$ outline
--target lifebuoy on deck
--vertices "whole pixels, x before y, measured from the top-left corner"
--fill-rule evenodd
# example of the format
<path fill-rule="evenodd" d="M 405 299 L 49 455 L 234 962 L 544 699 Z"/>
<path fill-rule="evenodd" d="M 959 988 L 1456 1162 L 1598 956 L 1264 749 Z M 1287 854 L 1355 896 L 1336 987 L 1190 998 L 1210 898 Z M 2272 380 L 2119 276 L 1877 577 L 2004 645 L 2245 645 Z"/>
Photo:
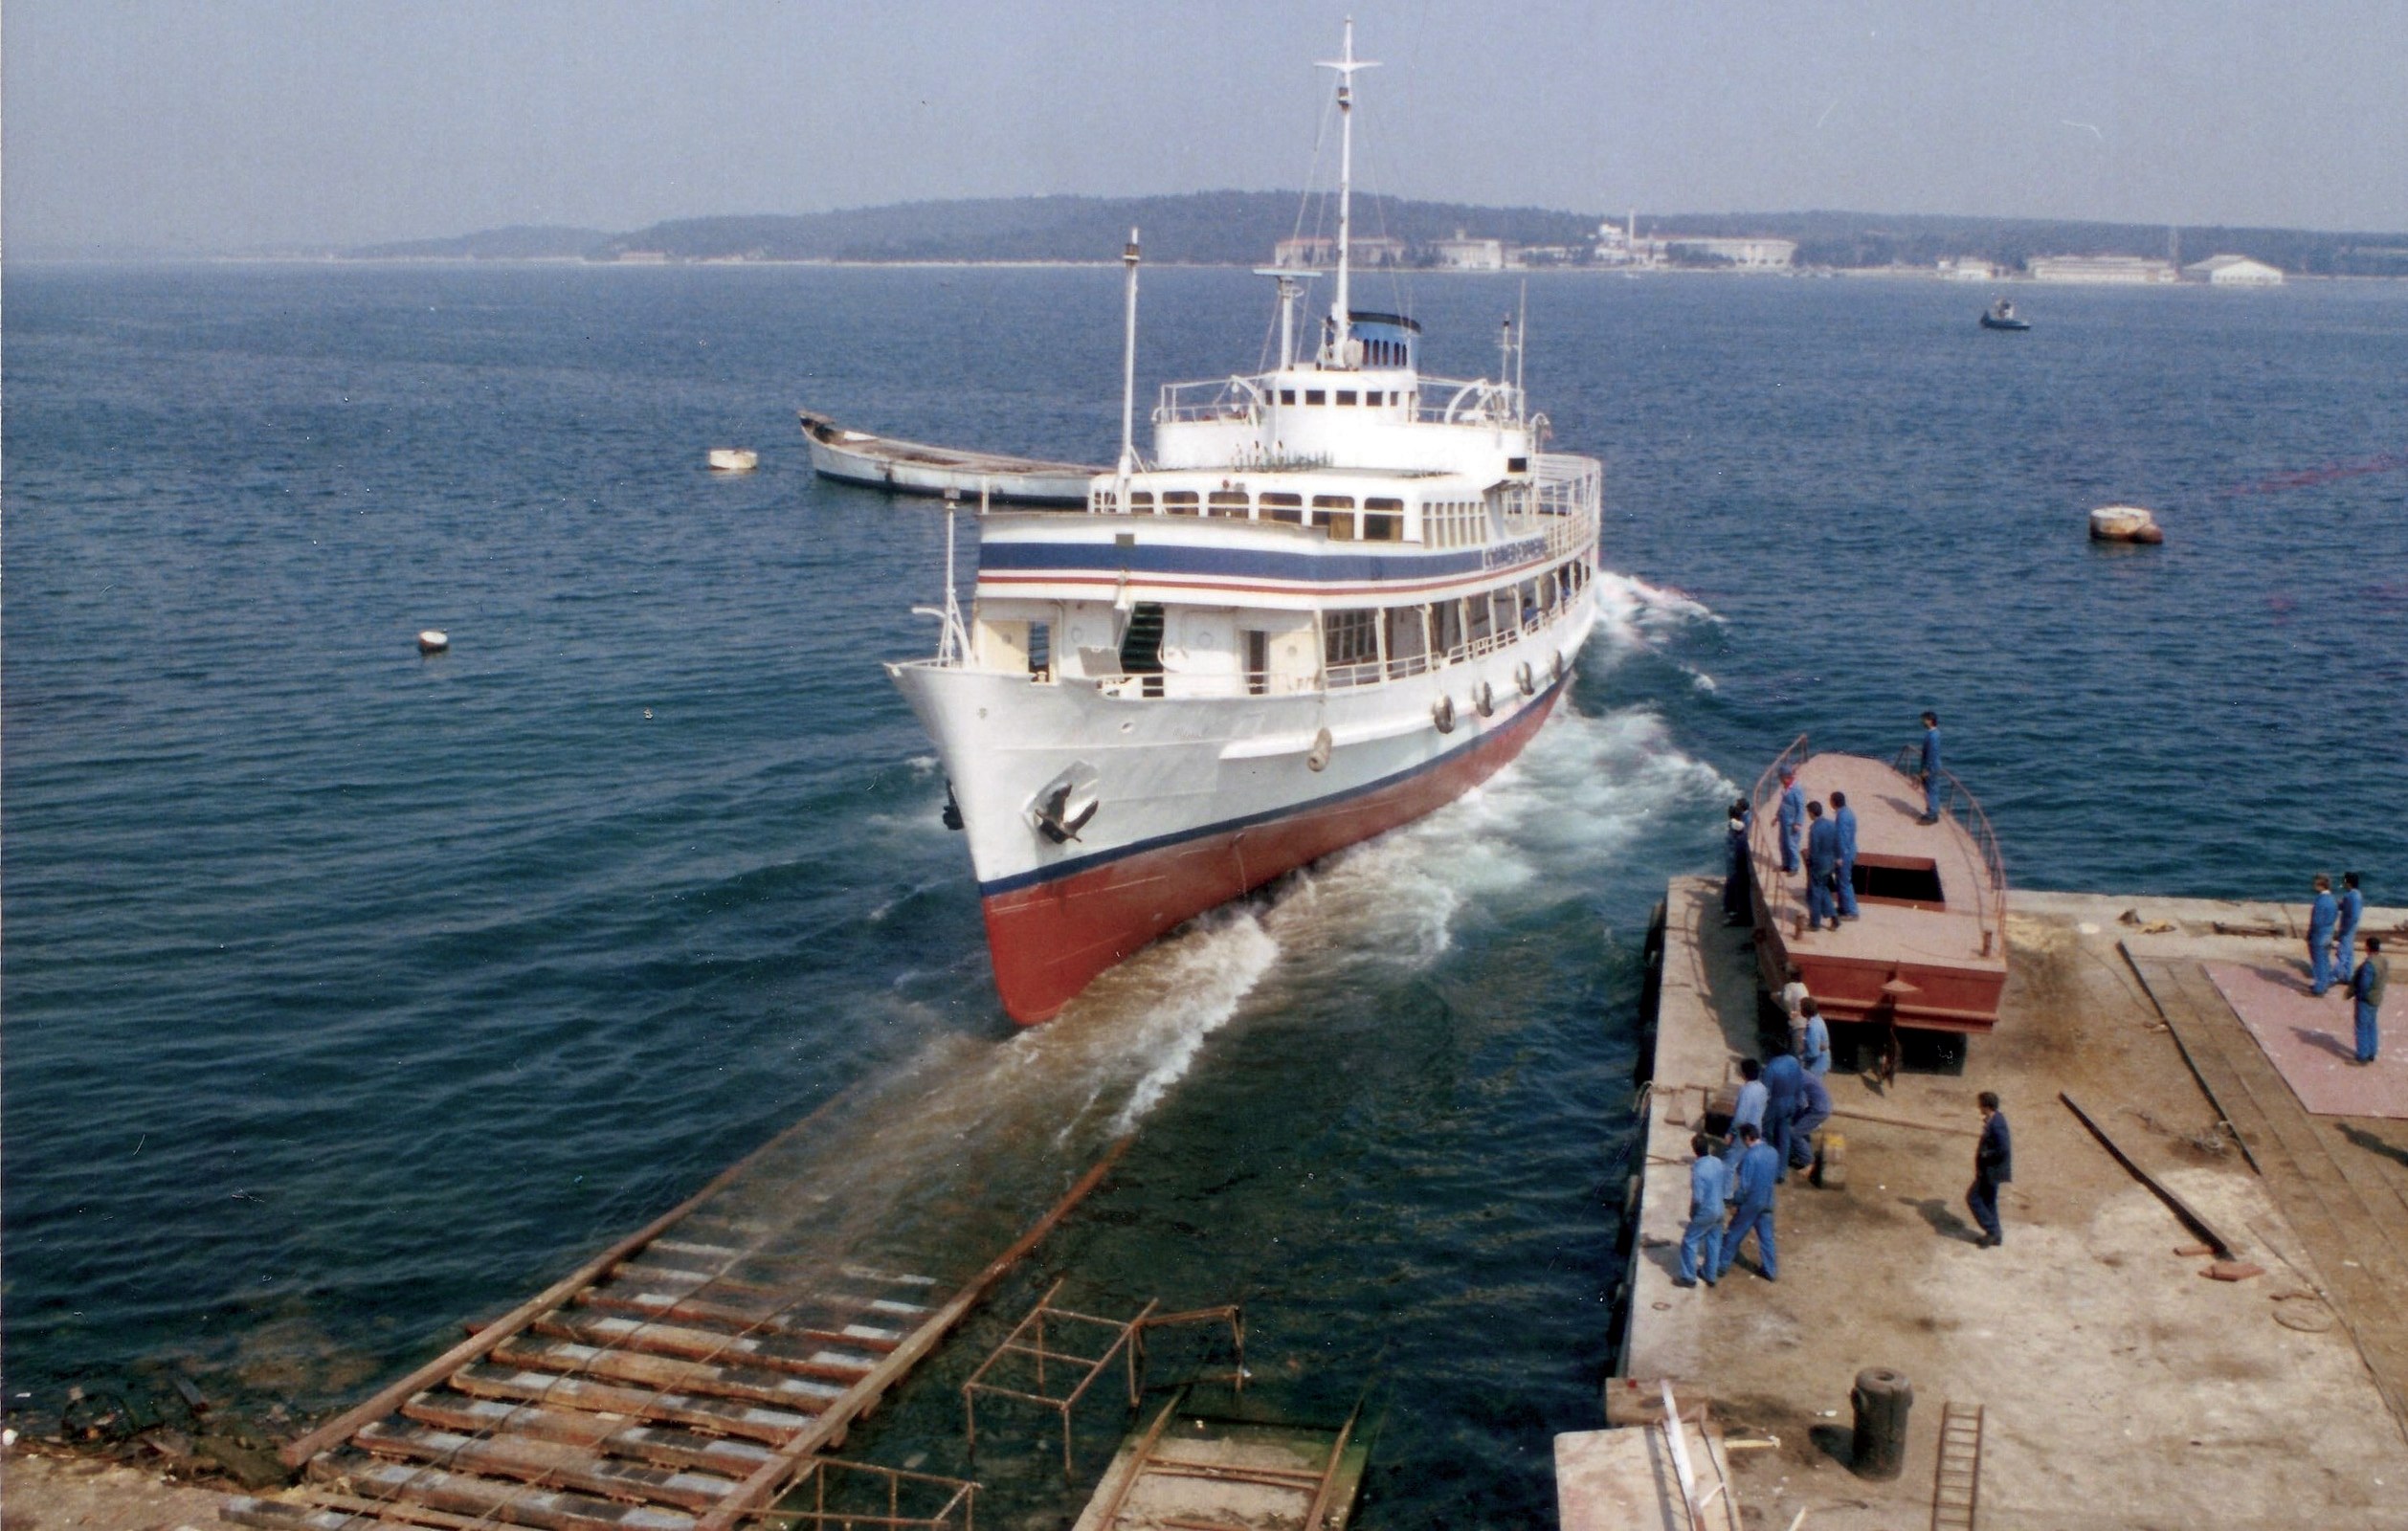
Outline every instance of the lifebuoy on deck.
<path fill-rule="evenodd" d="M 1535 687 L 1532 666 L 1526 660 L 1517 665 L 1515 672 L 1515 679 L 1518 687 L 1525 696 L 1534 695 Z"/>
<path fill-rule="evenodd" d="M 1456 721 L 1454 705 L 1451 695 L 1441 695 L 1432 708 L 1433 722 L 1441 735 L 1453 732 Z"/>

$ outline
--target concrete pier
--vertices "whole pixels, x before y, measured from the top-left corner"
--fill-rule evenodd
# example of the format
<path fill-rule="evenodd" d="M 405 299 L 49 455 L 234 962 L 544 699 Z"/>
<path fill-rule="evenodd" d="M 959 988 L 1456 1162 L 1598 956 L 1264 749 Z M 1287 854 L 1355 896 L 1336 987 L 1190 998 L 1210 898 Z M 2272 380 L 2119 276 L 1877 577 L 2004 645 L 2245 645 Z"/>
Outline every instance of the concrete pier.
<path fill-rule="evenodd" d="M 2301 989 L 2304 908 L 2130 897 L 2016 894 L 2009 933 L 2013 969 L 1996 1032 L 1974 1040 L 1961 1076 L 1903 1074 L 1887 1088 L 1836 1066 L 1828 1079 L 1846 1146 L 1845 1187 L 1821 1189 L 1793 1173 L 1777 1199 L 1779 1281 L 1761 1276 L 1753 1245 L 1716 1289 L 1673 1284 L 1703 1087 L 1722 1087 L 1765 1043 L 1748 930 L 1725 926 L 1715 880 L 1684 877 L 1670 885 L 1641 1194 L 1620 1370 L 1629 1379 L 1677 1378 L 1683 1402 L 1704 1397 L 1732 1441 L 1778 1441 L 1728 1453 L 1749 1524 L 1784 1527 L 1801 1508 L 1817 1531 L 1934 1524 L 1936 1457 L 1944 1404 L 1982 1407 L 1977 1522 L 1988 1527 L 2408 1525 L 2408 1004 L 2388 1006 L 2393 1057 L 2359 1076 L 2354 1116 L 2311 1115 L 2253 1031 L 2293 1032 L 2294 1049 L 2329 1058 L 2350 1032 L 2346 1003 L 2296 994 L 2292 1018 L 2270 1018 L 2231 971 L 2247 968 L 2268 992 Z M 1850 1470 L 1850 1385 L 1872 1365 L 1904 1372 L 1915 1389 L 1903 1476 L 1871 1482 Z M 1997 1091 L 2015 1137 L 2015 1179 L 2001 1197 L 2004 1246 L 1981 1249 L 1966 1205 L 1983 1090 Z M 2210 1278 L 2197 1236 L 2080 1123 L 2059 1096 L 2071 1094 L 2128 1155 L 2185 1202 L 2263 1275 L 2235 1281 Z M 2400 911 L 2369 910 L 2367 934 L 2400 927 Z M 2252 1013 L 2246 1023 L 2216 983 L 2218 971 Z"/>

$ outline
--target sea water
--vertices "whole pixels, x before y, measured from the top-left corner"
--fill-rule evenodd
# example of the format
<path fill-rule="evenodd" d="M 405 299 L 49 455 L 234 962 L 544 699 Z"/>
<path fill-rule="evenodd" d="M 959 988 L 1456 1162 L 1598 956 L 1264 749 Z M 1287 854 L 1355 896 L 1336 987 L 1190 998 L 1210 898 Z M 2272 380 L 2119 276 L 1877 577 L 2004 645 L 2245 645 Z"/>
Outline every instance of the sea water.
<path fill-rule="evenodd" d="M 930 750 L 876 662 L 930 652 L 947 545 L 941 511 L 812 477 L 791 410 L 806 404 L 864 429 L 1037 455 L 1103 461 L 1117 446 L 1119 274 L 1115 271 L 562 267 L 11 267 L 5 348 L 6 1392 L 13 1419 L 51 1429 L 69 1387 L 137 1392 L 174 1371 L 256 1409 L 329 1409 L 535 1290 L 808 1110 L 851 1091 L 850 1175 L 938 1208 L 1003 1173 L 1063 1177 L 1133 1133 L 1116 1176 L 854 1447 L 867 1458 L 968 1472 L 951 1385 L 1052 1278 L 1083 1312 L 1243 1301 L 1259 1396 L 1377 1428 L 1367 1524 L 1531 1524 L 1550 1514 L 1550 1435 L 1596 1423 L 1631 1120 L 1641 934 L 1666 877 L 1718 867 L 1722 808 L 1790 738 L 1886 756 L 1938 709 L 1951 766 L 1986 803 L 2021 886 L 2297 898 L 2313 870 L 2360 869 L 2375 902 L 2407 902 L 2408 285 L 2300 284 L 2275 292 L 2035 290 L 2026 335 L 1977 330 L 1986 293 L 1928 283 L 1683 277 L 1430 277 L 1365 300 L 1419 316 L 1433 371 L 1495 375 L 1498 321 L 1527 300 L 1527 382 L 1559 448 L 1606 459 L 1603 616 L 1568 701 L 1516 766 L 1449 809 L 1212 915 L 1113 972 L 1053 1025 L 1015 1033 L 993 998 L 969 868 Z M 1147 271 L 1140 385 L 1251 368 L 1269 344 L 1267 293 L 1236 272 Z M 1069 1503 L 1040 1418 L 981 1435 L 1005 1519 L 1054 1524 Z M 2160 511 L 2162 548 L 2088 544 L 2086 509 L 2120 499 Z M 1081 1421 L 1091 1473 L 1124 1419 L 1109 1404 Z M 757 475 L 707 476 L 712 445 L 758 448 Z"/>

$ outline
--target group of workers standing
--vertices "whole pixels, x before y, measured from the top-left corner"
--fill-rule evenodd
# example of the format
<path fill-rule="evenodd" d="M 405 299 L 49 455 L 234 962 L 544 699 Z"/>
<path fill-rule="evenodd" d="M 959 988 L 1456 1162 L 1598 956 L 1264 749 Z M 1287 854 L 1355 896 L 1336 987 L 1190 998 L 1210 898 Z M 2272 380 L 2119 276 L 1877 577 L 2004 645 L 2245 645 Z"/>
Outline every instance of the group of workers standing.
<path fill-rule="evenodd" d="M 2366 937 L 2363 961 L 2356 958 L 2357 933 L 2365 910 L 2358 873 L 2350 872 L 2343 875 L 2341 891 L 2336 899 L 2330 875 L 2315 875 L 2308 935 L 2310 995 L 2321 997 L 2337 984 L 2354 1005 L 2354 1062 L 2362 1066 L 2374 1062 L 2379 1051 L 2379 1013 L 2389 978 L 2379 937 Z"/>
<path fill-rule="evenodd" d="M 1778 1262 L 1773 1215 L 1774 1191 L 1792 1169 L 1804 1170 L 1814 1163 L 1814 1135 L 1832 1116 L 1833 1103 L 1825 1082 L 1832 1059 L 1828 1028 L 1793 966 L 1784 1003 L 1794 998 L 1791 1049 L 1763 1061 L 1744 1058 L 1726 1147 L 1717 1156 L 1711 1139 L 1702 1133 L 1692 1136 L 1691 1211 L 1682 1243 L 1677 1280 L 1681 1286 L 1712 1285 L 1728 1273 L 1747 1236 L 1755 1235 L 1761 1272 L 1767 1280 L 1778 1280 Z"/>
<path fill-rule="evenodd" d="M 1794 766 L 1785 766 L 1780 772 L 1781 788 L 1775 811 L 1782 873 L 1794 875 L 1803 866 L 1807 879 L 1808 930 L 1837 929 L 1841 921 L 1859 919 L 1854 873 L 1858 853 L 1858 819 L 1842 789 L 1830 792 L 1828 803 L 1808 800 Z M 1728 811 L 1724 911 L 1728 924 L 1747 922 L 1750 856 L 1748 841 L 1753 811 L 1745 798 L 1734 800 Z M 1924 711 L 1918 776 L 1925 795 L 1925 812 L 1917 822 L 1929 826 L 1939 822 L 1942 774 L 1939 723 L 1935 712 Z"/>

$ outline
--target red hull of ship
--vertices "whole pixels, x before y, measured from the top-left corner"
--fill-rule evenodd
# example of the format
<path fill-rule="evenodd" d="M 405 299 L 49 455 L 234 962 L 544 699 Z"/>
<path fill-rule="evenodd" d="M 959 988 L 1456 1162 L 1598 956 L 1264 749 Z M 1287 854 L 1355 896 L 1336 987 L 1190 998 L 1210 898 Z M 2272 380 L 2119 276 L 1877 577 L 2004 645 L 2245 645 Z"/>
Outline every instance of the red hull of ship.
<path fill-rule="evenodd" d="M 1487 778 L 1517 756 L 1563 693 L 1569 676 L 1504 727 L 1408 776 L 1334 802 L 1304 806 L 1292 814 L 1233 830 L 1206 831 L 1171 846 L 1144 851 L 1055 880 L 987 897 L 982 901 L 996 984 L 1008 1014 L 1024 1027 L 1051 1019 L 1098 975 L 1182 922 L 1333 852 L 1424 816 Z"/>

